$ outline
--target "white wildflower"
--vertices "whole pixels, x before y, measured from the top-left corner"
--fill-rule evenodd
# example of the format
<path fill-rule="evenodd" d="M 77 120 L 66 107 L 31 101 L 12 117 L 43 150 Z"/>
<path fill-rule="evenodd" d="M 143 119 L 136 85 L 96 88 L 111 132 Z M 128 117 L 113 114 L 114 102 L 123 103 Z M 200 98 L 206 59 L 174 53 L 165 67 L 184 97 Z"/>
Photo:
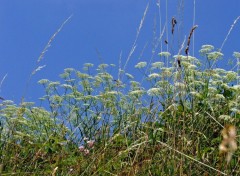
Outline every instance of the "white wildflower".
<path fill-rule="evenodd" d="M 223 57 L 223 54 L 220 52 L 215 51 L 215 52 L 208 53 L 208 55 L 207 55 L 209 60 L 215 60 L 219 59 Z"/>
<path fill-rule="evenodd" d="M 173 68 L 171 67 L 167 68 L 165 67 L 163 68 L 162 69 L 162 75 L 167 76 L 171 76 L 172 74 Z"/>
<path fill-rule="evenodd" d="M 153 96 L 161 94 L 160 93 L 160 89 L 158 88 L 152 88 L 148 90 L 147 93 L 149 96 Z"/>
<path fill-rule="evenodd" d="M 240 113 L 239 109 L 236 108 L 232 108 L 229 110 L 235 113 Z"/>
<path fill-rule="evenodd" d="M 140 68 L 138 69 L 146 67 L 147 63 L 148 62 L 139 62 L 136 66 L 135 64 L 135 68 Z"/>
<path fill-rule="evenodd" d="M 185 84 L 180 82 L 177 82 L 174 84 L 177 89 L 181 89 L 182 90 L 186 88 L 186 85 Z"/>
<path fill-rule="evenodd" d="M 216 93 L 215 98 L 220 100 L 224 100 L 226 98 L 221 94 L 217 94 Z"/>
<path fill-rule="evenodd" d="M 91 77 L 90 75 L 83 73 L 82 74 L 79 70 L 77 73 L 77 76 L 82 79 L 87 79 Z"/>
<path fill-rule="evenodd" d="M 64 72 L 69 73 L 74 71 L 74 69 L 72 68 L 66 68 L 65 67 Z"/>
<path fill-rule="evenodd" d="M 71 85 L 67 84 L 63 84 L 60 86 L 66 89 L 73 89 L 73 87 Z"/>
<path fill-rule="evenodd" d="M 203 45 L 201 50 L 199 52 L 202 54 L 206 54 L 212 51 L 214 48 L 212 45 Z"/>
<path fill-rule="evenodd" d="M 200 98 L 201 98 L 201 94 L 197 92 L 193 91 L 189 93 L 195 97 Z"/>
<path fill-rule="evenodd" d="M 168 57 L 172 55 L 168 52 L 161 52 L 157 54 L 160 56 Z"/>
<path fill-rule="evenodd" d="M 45 84 L 51 82 L 47 79 L 42 79 L 37 82 L 40 84 Z"/>
<path fill-rule="evenodd" d="M 102 70 L 108 67 L 108 64 L 101 64 L 97 67 Z"/>
<path fill-rule="evenodd" d="M 151 79 L 152 79 L 160 77 L 160 75 L 156 73 L 153 73 L 147 76 Z"/>
<path fill-rule="evenodd" d="M 164 65 L 164 63 L 162 62 L 154 62 L 156 63 L 152 63 L 152 69 L 154 69 L 158 68 L 159 69 L 163 67 Z"/>
<path fill-rule="evenodd" d="M 237 77 L 237 73 L 233 71 L 228 71 L 226 75 L 226 79 L 230 82 L 236 79 Z"/>
<path fill-rule="evenodd" d="M 231 116 L 227 115 L 221 115 L 220 114 L 219 119 L 225 120 L 229 120 L 232 119 Z"/>
<path fill-rule="evenodd" d="M 233 55 L 235 58 L 240 58 L 240 53 L 238 52 L 234 52 Z"/>
<path fill-rule="evenodd" d="M 61 84 L 59 83 L 61 82 L 56 81 L 58 82 L 50 82 L 48 85 L 48 87 L 55 87 Z"/>
<path fill-rule="evenodd" d="M 208 87 L 209 92 L 212 93 L 216 93 L 217 91 L 218 90 L 214 87 L 210 87 L 212 86 Z"/>
<path fill-rule="evenodd" d="M 109 91 L 104 94 L 108 95 L 117 95 L 119 93 L 116 91 Z"/>
<path fill-rule="evenodd" d="M 141 96 L 146 92 L 143 90 L 133 90 L 135 91 L 131 91 L 130 90 L 129 95 Z"/>
<path fill-rule="evenodd" d="M 87 67 L 92 67 L 95 66 L 91 63 L 85 63 L 84 66 Z"/>
<path fill-rule="evenodd" d="M 192 70 L 193 70 L 197 68 L 197 66 L 193 64 L 191 64 L 187 67 Z"/>
<path fill-rule="evenodd" d="M 216 68 L 213 70 L 220 74 L 225 74 L 226 72 L 227 71 L 221 68 Z"/>
<path fill-rule="evenodd" d="M 182 65 L 187 68 L 188 67 L 191 65 L 190 63 L 186 61 L 182 61 L 181 64 Z"/>
<path fill-rule="evenodd" d="M 240 85 L 234 85 L 232 88 L 235 90 L 240 90 Z"/>
<path fill-rule="evenodd" d="M 126 73 L 125 74 L 128 78 L 129 79 L 134 79 L 134 76 L 130 75 L 132 74 Z"/>

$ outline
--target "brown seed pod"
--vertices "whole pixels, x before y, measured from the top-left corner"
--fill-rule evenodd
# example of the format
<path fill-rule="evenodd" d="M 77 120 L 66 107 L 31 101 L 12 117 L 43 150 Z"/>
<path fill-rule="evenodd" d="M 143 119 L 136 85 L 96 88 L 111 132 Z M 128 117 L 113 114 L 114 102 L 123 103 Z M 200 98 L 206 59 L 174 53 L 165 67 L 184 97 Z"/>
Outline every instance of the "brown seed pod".
<path fill-rule="evenodd" d="M 177 62 L 180 69 L 181 67 L 181 62 L 179 58 L 178 57 Z"/>
<path fill-rule="evenodd" d="M 174 32 L 174 28 L 177 23 L 177 21 L 173 16 L 172 19 L 172 35 Z"/>
<path fill-rule="evenodd" d="M 195 29 L 199 26 L 196 25 L 194 26 L 193 26 L 188 37 L 188 39 L 187 46 L 185 50 L 185 54 L 188 55 L 189 51 L 189 49 L 191 38 Z"/>

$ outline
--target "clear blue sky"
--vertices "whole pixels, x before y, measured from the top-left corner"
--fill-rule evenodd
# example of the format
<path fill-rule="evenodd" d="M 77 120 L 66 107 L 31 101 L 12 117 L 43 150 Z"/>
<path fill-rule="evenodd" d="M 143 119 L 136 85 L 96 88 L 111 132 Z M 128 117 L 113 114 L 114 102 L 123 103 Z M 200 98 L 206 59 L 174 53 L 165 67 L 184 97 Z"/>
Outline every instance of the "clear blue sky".
<path fill-rule="evenodd" d="M 149 1 L 145 0 L 0 0 L 0 80 L 7 74 L 7 76 L 1 88 L 0 96 L 19 102 L 26 86 L 27 81 L 33 69 L 36 68 L 36 61 L 50 38 L 56 31 L 65 19 L 67 19 L 72 13 L 73 16 L 56 37 L 42 60 L 40 65 L 46 65 L 45 68 L 33 76 L 26 96 L 26 100 L 31 101 L 35 101 L 44 94 L 43 88 L 36 82 L 44 77 L 50 80 L 59 80 L 58 74 L 62 73 L 64 68 L 70 67 L 81 69 L 83 64 L 87 62 L 93 63 L 97 65 L 101 62 L 98 57 L 97 49 L 103 59 L 103 63 L 113 63 L 117 65 L 120 54 L 122 50 L 123 62 L 124 63 L 135 39 L 137 29 L 145 9 L 148 2 L 150 3 L 147 15 L 137 43 L 137 48 L 127 67 L 127 71 L 134 74 L 133 65 L 140 61 L 148 61 L 151 56 L 151 46 L 153 38 L 154 18 L 157 23 L 157 34 L 159 37 L 159 18 L 157 4 L 158 0 L 153 0 Z M 221 1 L 217 0 L 196 0 L 196 15 L 195 22 L 198 26 L 195 32 L 195 53 L 197 53 L 201 45 L 206 44 L 211 44 L 219 49 L 229 29 L 233 22 L 240 14 L 240 0 Z M 182 31 L 174 35 L 174 45 L 183 41 L 184 36 L 188 36 L 190 30 L 193 24 L 193 0 L 160 0 L 162 28 L 166 21 L 166 1 L 167 1 L 168 29 L 169 41 L 172 41 L 171 30 L 171 18 L 174 16 L 180 23 L 183 18 L 181 27 Z M 231 59 L 233 51 L 240 51 L 239 38 L 240 32 L 240 24 L 236 24 L 223 49 L 225 64 L 230 57 Z M 147 42 L 148 46 L 141 58 L 139 58 L 141 51 Z M 166 40 L 166 32 L 162 38 Z M 155 61 L 159 60 L 157 56 L 153 60 Z M 179 8 L 181 1 L 183 6 Z M 190 55 L 192 52 L 192 48 L 190 48 Z M 160 48 L 156 49 L 159 53 Z"/>

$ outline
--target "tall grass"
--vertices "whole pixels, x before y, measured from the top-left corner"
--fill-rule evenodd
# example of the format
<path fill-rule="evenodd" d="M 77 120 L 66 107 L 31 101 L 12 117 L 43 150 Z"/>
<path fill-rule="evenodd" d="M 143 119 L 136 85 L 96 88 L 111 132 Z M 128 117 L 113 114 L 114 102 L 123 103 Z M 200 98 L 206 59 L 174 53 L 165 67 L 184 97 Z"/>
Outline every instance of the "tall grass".
<path fill-rule="evenodd" d="M 44 79 L 38 82 L 44 87 L 46 95 L 40 99 L 49 103 L 49 111 L 39 107 L 34 107 L 33 103 L 24 102 L 20 108 L 9 101 L 1 102 L 1 151 L 2 175 L 17 174 L 26 174 L 47 175 L 53 172 L 62 175 L 105 175 L 109 174 L 122 175 L 184 175 L 207 174 L 211 175 L 222 174 L 239 174 L 238 157 L 238 151 L 234 152 L 230 160 L 226 160 L 224 155 L 219 155 L 219 146 L 221 142 L 221 131 L 225 125 L 230 124 L 234 126 L 239 126 L 239 85 L 231 86 L 237 80 L 237 73 L 219 68 L 200 70 L 201 61 L 191 56 L 176 55 L 172 57 L 173 67 L 165 67 L 163 62 L 152 63 L 148 74 L 142 84 L 134 80 L 133 76 L 126 73 L 124 79 L 129 80 L 124 84 L 118 80 L 114 80 L 112 75 L 108 73 L 108 67 L 114 67 L 114 65 L 101 64 L 96 68 L 97 73 L 93 75 L 87 73 L 92 72 L 93 64 L 85 64 L 83 72 L 67 67 L 60 76 L 63 80 L 55 82 Z M 205 45 L 200 51 L 205 55 L 210 63 L 220 55 L 214 51 L 209 51 L 213 46 Z M 174 69 L 175 57 L 181 57 L 182 70 Z M 144 70 L 146 63 L 141 61 L 135 67 L 140 70 Z M 147 84 L 152 88 L 145 89 Z M 181 76 L 182 80 L 177 79 Z"/>
<path fill-rule="evenodd" d="M 37 107 L 31 102 L 22 102 L 19 106 L 8 100 L 0 102 L 0 175 L 129 175 L 240 175 L 238 141 L 237 128 L 240 124 L 240 108 L 239 104 L 240 90 L 238 73 L 232 70 L 228 71 L 221 68 L 216 68 L 215 63 L 224 57 L 222 51 L 216 51 L 212 45 L 203 45 L 199 52 L 201 57 L 197 58 L 192 56 L 187 52 L 183 56 L 182 51 L 187 48 L 189 52 L 191 38 L 194 34 L 194 26 L 191 30 L 187 41 L 184 39 L 180 46 L 176 55 L 167 51 L 162 50 L 162 38 L 164 31 L 169 30 L 167 26 L 160 30 L 159 42 L 161 46 L 157 62 L 147 61 L 136 63 L 135 68 L 142 74 L 143 80 L 139 83 L 133 75 L 126 72 L 126 67 L 133 52 L 148 9 L 147 5 L 137 33 L 136 38 L 122 71 L 120 65 L 123 60 L 119 60 L 119 73 L 117 81 L 109 70 L 116 67 L 114 64 L 102 64 L 95 66 L 91 63 L 86 63 L 81 71 L 73 68 L 66 68 L 60 76 L 60 81 L 51 81 L 47 79 L 43 79 L 38 82 L 45 89 L 45 95 L 39 99 L 46 103 L 46 107 Z M 69 19 L 68 18 L 49 41 L 37 62 L 39 63 L 56 35 Z M 240 53 L 234 51 L 234 56 L 238 61 Z M 161 12 L 159 0 L 158 7 L 159 13 Z"/>

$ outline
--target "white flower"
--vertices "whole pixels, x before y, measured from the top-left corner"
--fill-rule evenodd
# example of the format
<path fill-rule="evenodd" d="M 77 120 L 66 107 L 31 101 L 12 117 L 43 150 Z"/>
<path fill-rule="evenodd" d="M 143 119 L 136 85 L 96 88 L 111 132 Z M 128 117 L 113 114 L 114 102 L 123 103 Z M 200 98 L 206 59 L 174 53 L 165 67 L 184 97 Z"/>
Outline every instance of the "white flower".
<path fill-rule="evenodd" d="M 230 82 L 236 79 L 237 77 L 237 73 L 233 71 L 228 71 L 226 75 L 226 79 Z"/>
<path fill-rule="evenodd" d="M 151 80 L 152 79 L 160 77 L 160 75 L 156 73 L 153 73 L 148 76 Z"/>
<path fill-rule="evenodd" d="M 221 115 L 220 114 L 219 119 L 228 120 L 232 119 L 231 118 L 231 116 L 227 115 Z"/>
<path fill-rule="evenodd" d="M 149 96 L 159 95 L 160 93 L 160 89 L 158 88 L 152 88 L 148 90 L 147 93 Z"/>
<path fill-rule="evenodd" d="M 201 94 L 197 92 L 193 91 L 189 93 L 192 94 L 194 97 L 201 98 Z"/>
<path fill-rule="evenodd" d="M 133 95 L 140 96 L 144 94 L 146 92 L 142 90 L 133 90 L 135 91 L 131 91 L 130 90 L 129 95 Z"/>
<path fill-rule="evenodd" d="M 173 58 L 178 59 L 182 61 L 184 60 L 184 61 L 188 59 L 188 57 L 187 56 L 179 55 L 174 55 Z"/>
<path fill-rule="evenodd" d="M 172 72 L 173 68 L 171 67 L 167 68 L 166 67 L 162 68 L 162 75 L 167 76 L 171 76 L 172 74 Z"/>
<path fill-rule="evenodd" d="M 108 64 L 101 64 L 97 67 L 102 70 L 103 69 L 107 68 L 108 66 Z"/>
<path fill-rule="evenodd" d="M 139 62 L 136 66 L 135 64 L 135 68 L 144 68 L 147 64 L 147 62 Z"/>
<path fill-rule="evenodd" d="M 240 58 L 240 53 L 238 52 L 234 52 L 233 55 L 235 58 Z"/>
<path fill-rule="evenodd" d="M 216 95 L 216 99 L 219 99 L 222 100 L 226 98 L 221 94 L 216 94 L 215 97 Z"/>
<path fill-rule="evenodd" d="M 119 93 L 116 91 L 109 91 L 104 94 L 106 95 L 111 95 L 109 96 L 117 95 Z"/>
<path fill-rule="evenodd" d="M 95 66 L 91 63 L 85 63 L 84 66 L 87 67 L 92 67 Z"/>
<path fill-rule="evenodd" d="M 183 66 L 188 68 L 191 64 L 190 63 L 186 61 L 182 61 L 181 64 L 182 66 L 183 64 Z"/>
<path fill-rule="evenodd" d="M 208 56 L 207 54 L 209 60 L 215 60 L 219 59 L 223 57 L 223 54 L 220 52 L 215 52 L 217 51 L 209 53 L 208 52 Z"/>
<path fill-rule="evenodd" d="M 213 79 L 217 80 L 222 78 L 222 76 L 218 75 L 220 74 L 214 73 L 212 75 Z"/>
<path fill-rule="evenodd" d="M 214 46 L 207 44 L 206 45 L 202 45 L 203 50 L 204 49 L 208 49 L 213 50 L 214 48 Z"/>
<path fill-rule="evenodd" d="M 51 82 L 47 79 L 42 79 L 37 82 L 40 84 L 45 84 Z"/>
<path fill-rule="evenodd" d="M 99 73 L 98 75 L 102 78 L 106 79 L 110 79 L 113 80 L 112 74 L 111 76 L 109 73 Z"/>
<path fill-rule="evenodd" d="M 224 83 L 220 85 L 225 89 L 229 89 L 230 88 L 227 84 Z"/>
<path fill-rule="evenodd" d="M 168 52 L 161 52 L 157 55 L 167 57 L 171 56 L 172 55 Z"/>
<path fill-rule="evenodd" d="M 239 109 L 235 108 L 231 108 L 230 110 L 235 113 L 240 113 Z"/>
<path fill-rule="evenodd" d="M 196 86 L 200 87 L 204 85 L 205 83 L 201 81 L 193 81 L 193 82 L 189 84 L 192 86 Z"/>
<path fill-rule="evenodd" d="M 78 71 L 77 74 L 78 77 L 84 79 L 90 78 L 90 75 L 83 73 L 82 73 Z"/>
<path fill-rule="evenodd" d="M 50 82 L 48 85 L 48 87 L 55 87 L 61 84 L 59 83 L 61 82 L 56 81 L 58 82 Z"/>
<path fill-rule="evenodd" d="M 232 88 L 235 90 L 240 90 L 240 85 L 234 85 Z"/>
<path fill-rule="evenodd" d="M 73 89 L 73 87 L 71 85 L 67 84 L 63 84 L 60 86 L 66 89 Z"/>
<path fill-rule="evenodd" d="M 127 73 L 124 74 L 129 78 L 127 79 L 134 79 L 134 78 L 131 74 Z"/>
<path fill-rule="evenodd" d="M 182 90 L 185 89 L 186 85 L 185 84 L 180 82 L 177 82 L 173 85 L 175 85 L 175 87 Z"/>
<path fill-rule="evenodd" d="M 156 63 L 152 63 L 152 67 L 153 69 L 158 68 L 160 69 L 161 68 L 165 65 L 164 64 L 163 62 L 154 62 Z"/>
<path fill-rule="evenodd" d="M 188 68 L 193 70 L 197 68 L 197 66 L 193 64 L 190 64 L 188 67 Z"/>
<path fill-rule="evenodd" d="M 66 68 L 65 67 L 64 72 L 69 73 L 74 71 L 74 69 L 72 68 Z"/>
<path fill-rule="evenodd" d="M 198 59 L 197 58 L 192 56 L 187 56 L 189 57 L 186 57 L 189 62 L 193 62 L 196 61 L 197 63 Z"/>
<path fill-rule="evenodd" d="M 208 89 L 209 93 L 214 93 L 212 94 L 217 93 L 217 89 L 214 87 L 209 87 Z"/>
<path fill-rule="evenodd" d="M 221 68 L 217 68 L 213 70 L 219 73 L 219 74 L 223 74 L 226 73 L 226 70 L 225 70 Z"/>
<path fill-rule="evenodd" d="M 223 81 L 222 80 L 219 80 L 215 81 L 211 81 L 211 85 L 215 85 L 214 86 L 223 84 Z"/>
<path fill-rule="evenodd" d="M 206 54 L 212 51 L 214 48 L 212 45 L 203 45 L 201 50 L 199 52 L 202 54 Z"/>

